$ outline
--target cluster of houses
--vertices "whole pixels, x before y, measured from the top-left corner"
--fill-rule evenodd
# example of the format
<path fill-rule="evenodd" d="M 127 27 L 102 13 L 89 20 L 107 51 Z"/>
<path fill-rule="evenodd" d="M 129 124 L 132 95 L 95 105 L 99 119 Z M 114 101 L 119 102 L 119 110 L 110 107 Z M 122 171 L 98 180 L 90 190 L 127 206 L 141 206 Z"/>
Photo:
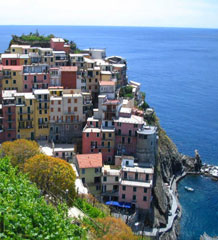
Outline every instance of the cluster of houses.
<path fill-rule="evenodd" d="M 144 112 L 136 107 L 144 101 L 140 91 L 140 84 L 132 81 L 128 82 L 126 74 L 127 67 L 126 60 L 118 56 L 106 57 L 105 49 L 87 49 L 75 54 L 63 38 L 51 38 L 50 43 L 50 48 L 34 47 L 27 45 L 11 45 L 9 49 L 0 56 L 0 142 L 22 138 L 40 141 L 44 152 L 49 155 L 62 158 L 73 163 L 78 177 L 89 192 L 102 201 L 120 206 L 126 206 L 143 210 L 149 210 L 151 203 L 155 160 L 157 156 L 158 138 L 156 127 L 147 125 L 144 119 Z M 119 88 L 131 85 L 132 97 L 120 96 Z"/>

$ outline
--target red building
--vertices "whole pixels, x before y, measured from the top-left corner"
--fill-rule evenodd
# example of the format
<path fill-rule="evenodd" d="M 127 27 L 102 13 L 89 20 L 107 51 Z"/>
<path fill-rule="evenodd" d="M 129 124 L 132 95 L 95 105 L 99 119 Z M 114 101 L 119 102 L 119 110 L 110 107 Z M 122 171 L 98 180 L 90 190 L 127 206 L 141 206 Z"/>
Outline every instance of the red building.
<path fill-rule="evenodd" d="M 63 51 L 65 50 L 64 47 L 65 42 L 64 39 L 60 38 L 52 38 L 50 41 L 50 46 L 53 50 L 58 51 Z"/>
<path fill-rule="evenodd" d="M 2 141 L 6 141 L 15 140 L 16 138 L 16 109 L 15 98 L 12 93 L 16 91 L 5 91 L 7 92 L 6 94 L 3 92 L 2 110 L 0 111 L 2 112 L 1 121 L 2 122 L 0 132 L 0 140 Z"/>
<path fill-rule="evenodd" d="M 18 54 L 2 54 L 1 57 L 2 61 L 2 65 L 6 66 L 11 65 L 21 65 L 20 60 L 20 58 Z"/>
<path fill-rule="evenodd" d="M 77 87 L 77 67 L 67 66 L 63 66 L 65 67 L 60 67 L 61 73 L 61 86 L 65 87 L 63 88 L 66 89 L 76 89 Z"/>

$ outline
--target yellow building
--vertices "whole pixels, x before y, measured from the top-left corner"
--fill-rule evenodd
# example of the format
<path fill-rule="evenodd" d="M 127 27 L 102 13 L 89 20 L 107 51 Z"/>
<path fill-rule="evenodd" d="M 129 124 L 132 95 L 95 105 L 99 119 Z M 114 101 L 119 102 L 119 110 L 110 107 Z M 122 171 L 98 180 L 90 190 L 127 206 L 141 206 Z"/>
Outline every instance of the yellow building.
<path fill-rule="evenodd" d="M 49 110 L 50 100 L 49 91 L 46 89 L 37 89 L 33 91 L 33 93 L 36 99 L 36 101 L 34 105 L 35 118 L 34 119 L 34 125 L 35 139 L 38 140 L 47 140 L 49 136 Z"/>
<path fill-rule="evenodd" d="M 79 175 L 80 178 L 85 186 L 87 186 L 89 190 L 94 196 L 99 197 L 99 196 L 101 192 L 101 186 L 102 166 L 102 153 L 96 153 L 98 154 L 92 153 L 94 154 L 77 154 L 76 157 L 76 165 Z"/>
<path fill-rule="evenodd" d="M 30 52 L 31 46 L 29 45 L 14 45 L 16 44 L 10 46 L 10 52 L 12 53 L 27 54 Z"/>
<path fill-rule="evenodd" d="M 23 75 L 22 77 L 23 70 L 23 66 L 3 66 L 3 75 L 2 86 L 2 90 L 16 90 L 20 92 L 23 90 Z"/>
<path fill-rule="evenodd" d="M 31 93 L 15 93 L 16 105 L 16 134 L 17 138 L 29 139 L 33 140 L 35 139 L 35 135 L 34 128 L 35 128 L 34 124 L 34 120 L 35 116 L 34 109 L 36 101 L 35 96 Z"/>

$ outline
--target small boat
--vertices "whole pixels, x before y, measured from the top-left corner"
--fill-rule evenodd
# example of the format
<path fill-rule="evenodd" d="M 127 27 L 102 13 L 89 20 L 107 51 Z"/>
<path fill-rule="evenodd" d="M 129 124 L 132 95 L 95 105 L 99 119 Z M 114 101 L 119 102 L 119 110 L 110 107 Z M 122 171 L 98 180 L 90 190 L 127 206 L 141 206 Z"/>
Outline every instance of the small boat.
<path fill-rule="evenodd" d="M 185 186 L 185 188 L 184 186 L 185 190 L 192 192 L 194 191 L 194 189 L 190 187 Z"/>

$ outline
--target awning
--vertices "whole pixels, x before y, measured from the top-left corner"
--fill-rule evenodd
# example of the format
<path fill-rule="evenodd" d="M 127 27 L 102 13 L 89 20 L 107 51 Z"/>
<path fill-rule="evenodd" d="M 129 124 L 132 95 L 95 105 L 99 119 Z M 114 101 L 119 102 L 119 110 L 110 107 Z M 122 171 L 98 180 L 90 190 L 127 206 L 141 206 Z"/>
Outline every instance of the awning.
<path fill-rule="evenodd" d="M 126 208 L 131 208 L 131 203 L 120 202 L 114 201 L 110 201 L 106 202 L 106 205 L 117 206 L 117 207 Z"/>

